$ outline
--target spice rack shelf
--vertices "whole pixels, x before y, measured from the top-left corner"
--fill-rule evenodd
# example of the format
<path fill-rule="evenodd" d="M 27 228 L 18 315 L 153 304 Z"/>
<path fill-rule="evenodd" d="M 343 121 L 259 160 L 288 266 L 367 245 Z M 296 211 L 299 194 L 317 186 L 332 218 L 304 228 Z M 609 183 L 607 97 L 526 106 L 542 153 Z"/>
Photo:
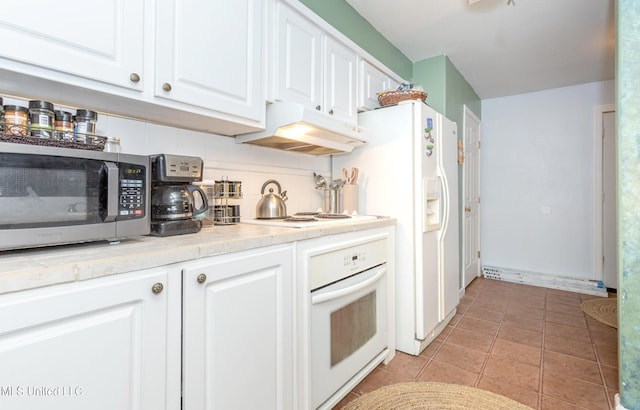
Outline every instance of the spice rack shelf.
<path fill-rule="evenodd" d="M 208 199 L 214 203 L 213 207 L 209 207 L 208 214 L 209 218 L 213 220 L 214 225 L 228 225 L 235 224 L 240 222 L 240 206 L 231 202 L 242 198 L 241 181 L 217 180 L 213 186 L 204 187 Z"/>
<path fill-rule="evenodd" d="M 91 150 L 100 151 L 104 150 L 107 137 L 90 134 L 73 133 L 58 131 L 53 131 L 53 138 L 45 138 L 31 135 L 33 130 L 30 126 L 26 126 L 7 125 L 3 122 L 0 122 L 0 142 L 5 142 L 34 145 L 59 147 L 65 148 Z M 42 131 L 38 128 L 37 131 Z"/>

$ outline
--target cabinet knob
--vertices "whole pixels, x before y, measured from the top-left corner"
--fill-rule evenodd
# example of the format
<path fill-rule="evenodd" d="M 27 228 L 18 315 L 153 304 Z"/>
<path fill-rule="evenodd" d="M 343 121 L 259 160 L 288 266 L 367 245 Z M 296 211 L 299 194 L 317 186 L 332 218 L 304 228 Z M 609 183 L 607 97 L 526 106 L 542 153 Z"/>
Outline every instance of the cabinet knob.
<path fill-rule="evenodd" d="M 331 115 L 335 114 L 334 113 L 333 109 L 331 109 L 331 111 L 330 109 L 328 113 Z"/>
<path fill-rule="evenodd" d="M 205 274 L 202 273 L 198 275 L 196 279 L 199 284 L 203 284 L 206 281 L 207 277 Z"/>
<path fill-rule="evenodd" d="M 471 207 L 465 207 L 465 211 L 467 212 L 471 212 Z"/>
<path fill-rule="evenodd" d="M 162 85 L 162 89 L 167 92 L 170 92 L 172 88 L 170 84 L 169 83 L 165 83 Z"/>
<path fill-rule="evenodd" d="M 134 83 L 138 83 L 139 82 L 141 78 L 140 78 L 139 74 L 135 73 L 131 73 L 130 76 L 130 81 Z"/>
<path fill-rule="evenodd" d="M 318 105 L 314 108 L 319 111 L 320 109 L 321 111 L 321 106 L 319 105 Z"/>
<path fill-rule="evenodd" d="M 155 283 L 152 287 L 152 291 L 154 294 L 158 294 L 162 292 L 164 287 L 163 284 L 158 282 L 159 283 Z"/>

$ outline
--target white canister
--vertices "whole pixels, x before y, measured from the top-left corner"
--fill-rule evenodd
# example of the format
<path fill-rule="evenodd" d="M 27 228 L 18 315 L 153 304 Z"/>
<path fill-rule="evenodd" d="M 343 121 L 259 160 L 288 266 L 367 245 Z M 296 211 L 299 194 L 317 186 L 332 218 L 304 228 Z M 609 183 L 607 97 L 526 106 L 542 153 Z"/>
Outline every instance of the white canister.
<path fill-rule="evenodd" d="M 343 211 L 350 215 L 355 213 L 358 214 L 359 212 L 359 192 L 357 184 L 345 184 L 342 189 L 343 199 Z"/>

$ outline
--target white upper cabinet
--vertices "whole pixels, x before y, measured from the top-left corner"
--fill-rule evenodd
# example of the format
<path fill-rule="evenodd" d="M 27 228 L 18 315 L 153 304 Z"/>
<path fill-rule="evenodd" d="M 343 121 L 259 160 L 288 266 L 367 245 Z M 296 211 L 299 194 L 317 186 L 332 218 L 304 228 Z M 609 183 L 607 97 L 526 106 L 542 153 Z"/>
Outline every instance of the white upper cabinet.
<path fill-rule="evenodd" d="M 115 0 L 93 1 L 67 0 L 60 2 L 25 0 L 3 4 L 0 16 L 0 89 L 7 94 L 47 100 L 59 105 L 73 106 L 225 135 L 234 135 L 264 129 L 266 90 L 264 81 L 266 77 L 264 51 L 265 41 L 266 6 L 263 0 Z"/>
<path fill-rule="evenodd" d="M 0 17 L 1 56 L 18 62 L 25 63 L 84 78 L 137 90 L 142 90 L 144 77 L 143 28 L 144 0 L 105 0 L 101 1 L 67 0 L 63 2 L 31 0 L 3 2 Z"/>
<path fill-rule="evenodd" d="M 276 4 L 273 32 L 276 39 L 271 68 L 274 84 L 273 98 L 280 101 L 297 102 L 305 105 L 310 108 L 352 123 L 356 123 L 356 75 L 357 53 L 325 32 L 322 28 L 288 5 L 277 1 Z"/>
<path fill-rule="evenodd" d="M 155 96 L 221 112 L 230 112 L 247 119 L 259 121 L 264 117 L 265 101 L 263 82 L 264 73 L 263 54 L 263 35 L 265 4 L 263 0 L 159 0 L 155 43 L 156 67 L 156 79 L 153 87 Z"/>
<path fill-rule="evenodd" d="M 390 89 L 392 80 L 389 76 L 381 71 L 365 60 L 360 60 L 359 84 L 358 103 L 358 110 L 372 110 L 379 107 L 377 93 Z"/>
<path fill-rule="evenodd" d="M 356 53 L 331 37 L 325 36 L 325 61 L 324 76 L 325 84 L 324 103 L 325 111 L 329 114 L 343 119 L 357 121 L 356 98 L 356 94 L 357 86 L 356 81 L 357 75 L 356 71 L 357 59 L 358 58 Z"/>
<path fill-rule="evenodd" d="M 275 98 L 282 101 L 296 102 L 320 110 L 323 103 L 322 94 L 322 53 L 322 31 L 305 18 L 290 8 L 278 3 L 276 27 L 277 51 L 273 60 L 274 66 L 272 70 L 276 85 Z"/>

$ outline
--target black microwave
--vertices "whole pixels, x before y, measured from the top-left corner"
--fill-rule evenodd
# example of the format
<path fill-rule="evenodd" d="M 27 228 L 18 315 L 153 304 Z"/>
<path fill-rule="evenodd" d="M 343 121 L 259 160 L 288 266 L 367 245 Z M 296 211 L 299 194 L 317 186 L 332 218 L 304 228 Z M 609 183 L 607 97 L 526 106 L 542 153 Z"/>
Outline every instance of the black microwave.
<path fill-rule="evenodd" d="M 0 250 L 13 249 L 102 240 L 116 241 L 123 238 L 150 234 L 150 164 L 148 156 L 0 142 Z"/>

